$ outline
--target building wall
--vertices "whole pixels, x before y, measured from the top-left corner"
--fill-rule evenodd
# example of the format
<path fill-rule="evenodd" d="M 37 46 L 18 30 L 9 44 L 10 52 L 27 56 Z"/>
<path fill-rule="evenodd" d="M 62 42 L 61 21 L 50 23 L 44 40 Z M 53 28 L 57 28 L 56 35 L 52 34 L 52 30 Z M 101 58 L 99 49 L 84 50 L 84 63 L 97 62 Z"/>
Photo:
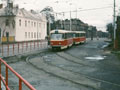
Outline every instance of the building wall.
<path fill-rule="evenodd" d="M 10 39 L 9 42 L 10 40 L 15 41 L 23 41 L 38 40 L 45 39 L 45 38 L 47 35 L 47 27 L 46 23 L 47 24 L 46 20 L 43 21 L 30 19 L 28 18 L 26 18 L 19 16 L 15 17 L 8 17 L 10 18 L 6 17 L 0 17 L 0 21 L 1 35 L 1 40 L 3 37 L 3 42 L 4 42 L 8 41 L 6 36 L 6 32 L 10 33 L 9 34 Z M 8 19 L 9 24 L 7 26 L 6 23 L 6 19 Z"/>
<path fill-rule="evenodd" d="M 15 40 L 18 41 L 25 41 L 36 40 L 45 39 L 46 35 L 47 37 L 47 31 L 46 33 L 47 29 L 46 26 L 46 22 L 35 20 L 27 18 L 20 17 L 16 17 L 16 33 Z"/>
<path fill-rule="evenodd" d="M 13 40 L 11 41 L 14 41 L 15 33 L 15 20 L 14 16 L 10 16 L 12 17 L 0 17 L 0 24 L 1 32 L 1 36 L 0 34 L 2 42 L 4 42 L 8 41 L 9 38 L 10 36 L 10 40 L 9 41 Z M 9 35 L 8 39 L 6 33 L 10 34 Z"/>

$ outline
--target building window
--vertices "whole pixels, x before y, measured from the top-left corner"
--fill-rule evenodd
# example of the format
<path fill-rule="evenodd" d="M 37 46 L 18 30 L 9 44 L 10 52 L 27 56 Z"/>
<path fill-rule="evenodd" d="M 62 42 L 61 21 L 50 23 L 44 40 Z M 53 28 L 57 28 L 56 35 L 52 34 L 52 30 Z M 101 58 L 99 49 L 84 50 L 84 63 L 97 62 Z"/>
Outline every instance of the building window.
<path fill-rule="evenodd" d="M 41 38 L 41 33 L 39 33 L 39 38 Z"/>
<path fill-rule="evenodd" d="M 31 38 L 33 38 L 33 32 L 31 32 Z"/>
<path fill-rule="evenodd" d="M 31 26 L 33 27 L 33 22 L 31 22 Z"/>
<path fill-rule="evenodd" d="M 28 26 L 30 26 L 30 21 L 28 21 Z"/>
<path fill-rule="evenodd" d="M 8 25 L 9 27 L 9 20 L 7 18 L 5 23 L 7 27 Z"/>
<path fill-rule="evenodd" d="M 39 27 L 41 27 L 41 23 L 39 23 Z"/>
<path fill-rule="evenodd" d="M 27 32 L 25 32 L 25 38 L 27 38 Z"/>
<path fill-rule="evenodd" d="M 25 27 L 27 27 L 27 21 L 25 21 Z"/>
<path fill-rule="evenodd" d="M 19 26 L 21 26 L 21 18 L 19 21 Z"/>
<path fill-rule="evenodd" d="M 34 22 L 34 27 L 36 27 L 36 22 Z"/>
<path fill-rule="evenodd" d="M 34 38 L 36 38 L 36 32 L 34 32 Z"/>
<path fill-rule="evenodd" d="M 39 35 L 37 31 L 37 37 L 38 39 L 39 37 L 38 34 Z"/>
<path fill-rule="evenodd" d="M 30 39 L 30 33 L 29 31 L 28 36 Z"/>

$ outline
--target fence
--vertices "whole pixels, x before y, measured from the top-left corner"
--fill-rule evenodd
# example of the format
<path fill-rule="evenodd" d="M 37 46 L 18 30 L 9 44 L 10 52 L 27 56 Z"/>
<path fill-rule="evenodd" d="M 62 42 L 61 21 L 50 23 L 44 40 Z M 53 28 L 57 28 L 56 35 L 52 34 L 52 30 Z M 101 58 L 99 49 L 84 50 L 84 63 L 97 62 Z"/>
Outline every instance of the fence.
<path fill-rule="evenodd" d="M 14 74 L 16 75 L 17 78 L 18 76 L 19 80 L 19 90 L 22 90 L 22 82 L 31 90 L 36 90 L 34 87 L 25 80 L 16 72 L 3 60 L 0 58 L 0 90 L 1 90 L 1 82 L 2 80 L 6 88 L 6 90 L 10 90 L 8 83 L 8 70 L 9 70 Z M 5 74 L 6 77 L 5 78 L 5 81 L 1 72 L 1 66 L 2 62 L 5 66 L 6 67 L 5 71 L 6 76 Z"/>
<path fill-rule="evenodd" d="M 39 40 L 41 41 L 37 41 L 25 42 L 20 42 L 13 44 L 1 44 L 1 51 L 0 56 L 5 57 L 12 56 L 25 53 L 28 53 L 32 51 L 32 52 L 35 51 L 44 49 L 48 47 L 48 44 L 46 40 Z"/>

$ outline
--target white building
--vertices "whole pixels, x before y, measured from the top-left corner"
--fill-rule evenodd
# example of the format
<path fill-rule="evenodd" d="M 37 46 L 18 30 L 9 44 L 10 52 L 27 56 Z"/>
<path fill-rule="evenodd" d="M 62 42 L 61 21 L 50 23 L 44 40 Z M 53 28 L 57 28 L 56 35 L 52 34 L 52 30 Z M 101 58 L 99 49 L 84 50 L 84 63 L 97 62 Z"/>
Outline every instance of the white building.
<path fill-rule="evenodd" d="M 3 42 L 8 41 L 17 41 L 15 42 L 23 41 L 38 40 L 45 39 L 45 38 L 47 35 L 47 22 L 46 17 L 39 13 L 39 14 L 34 12 L 33 10 L 29 11 L 25 10 L 24 8 L 20 9 L 19 10 L 18 6 L 14 7 L 10 6 L 12 7 L 7 7 L 0 9 L 0 26 L 1 34 L 1 38 Z"/>

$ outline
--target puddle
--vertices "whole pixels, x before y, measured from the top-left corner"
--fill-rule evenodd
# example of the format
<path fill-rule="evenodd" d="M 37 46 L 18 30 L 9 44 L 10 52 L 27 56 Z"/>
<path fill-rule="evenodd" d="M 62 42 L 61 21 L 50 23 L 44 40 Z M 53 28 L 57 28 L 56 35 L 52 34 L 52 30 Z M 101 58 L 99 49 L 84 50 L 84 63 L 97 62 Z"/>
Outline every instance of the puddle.
<path fill-rule="evenodd" d="M 98 55 L 91 57 L 85 57 L 85 59 L 93 61 L 105 60 L 103 59 L 107 56 L 103 56 Z"/>
<path fill-rule="evenodd" d="M 104 48 L 108 47 L 109 43 L 107 43 L 100 48 Z"/>
<path fill-rule="evenodd" d="M 50 56 L 43 56 L 45 62 L 51 62 L 52 60 Z"/>
<path fill-rule="evenodd" d="M 44 61 L 49 62 L 53 61 L 49 59 L 44 59 Z"/>
<path fill-rule="evenodd" d="M 64 67 L 64 65 L 60 64 L 61 65 L 56 65 L 59 67 Z"/>

